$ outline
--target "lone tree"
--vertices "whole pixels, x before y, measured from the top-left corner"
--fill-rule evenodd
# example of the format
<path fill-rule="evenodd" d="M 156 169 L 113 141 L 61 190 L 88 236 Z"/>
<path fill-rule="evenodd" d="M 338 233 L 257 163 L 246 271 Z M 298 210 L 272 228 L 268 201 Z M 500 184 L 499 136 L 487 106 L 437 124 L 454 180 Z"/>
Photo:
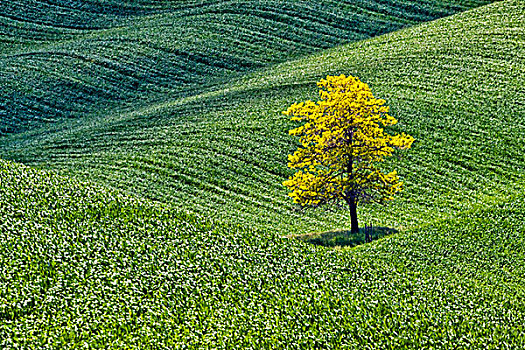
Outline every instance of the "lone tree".
<path fill-rule="evenodd" d="M 363 83 L 356 77 L 341 75 L 329 76 L 317 83 L 321 100 L 316 102 L 310 101 L 293 104 L 283 113 L 304 124 L 295 129 L 290 130 L 289 134 L 300 137 L 300 146 L 293 155 L 288 155 L 289 167 L 299 169 L 296 173 L 283 183 L 291 191 L 290 195 L 299 205 L 317 207 L 335 201 L 345 201 L 350 208 L 351 224 L 351 233 L 359 232 L 357 213 L 357 203 L 375 201 L 380 203 L 390 199 L 403 188 L 396 171 L 385 173 L 375 165 L 391 155 L 397 149 L 409 149 L 415 139 L 409 135 L 403 134 L 389 135 L 382 127 L 394 125 L 398 121 L 388 114 L 389 108 L 385 105 L 385 100 L 375 98 L 367 84 Z"/>

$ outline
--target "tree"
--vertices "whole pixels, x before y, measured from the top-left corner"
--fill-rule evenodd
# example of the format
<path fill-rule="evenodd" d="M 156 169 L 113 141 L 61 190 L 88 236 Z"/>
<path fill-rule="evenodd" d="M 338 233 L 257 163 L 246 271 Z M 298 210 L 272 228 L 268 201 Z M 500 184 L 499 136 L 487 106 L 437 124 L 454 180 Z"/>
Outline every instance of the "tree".
<path fill-rule="evenodd" d="M 367 84 L 363 83 L 356 77 L 342 75 L 329 76 L 317 83 L 321 100 L 316 102 L 310 101 L 293 104 L 283 113 L 304 124 L 289 131 L 290 135 L 298 136 L 301 145 L 294 154 L 288 156 L 290 168 L 300 169 L 283 184 L 291 191 L 290 195 L 299 205 L 316 207 L 335 201 L 344 201 L 350 207 L 351 225 L 351 233 L 359 232 L 357 213 L 357 203 L 374 201 L 381 203 L 392 198 L 403 187 L 395 170 L 385 174 L 376 164 L 384 161 L 386 157 L 392 156 L 396 149 L 409 149 L 415 138 L 405 134 L 390 135 L 382 128 L 396 124 L 397 120 L 388 114 L 389 109 L 385 104 L 385 100 L 375 98 Z"/>

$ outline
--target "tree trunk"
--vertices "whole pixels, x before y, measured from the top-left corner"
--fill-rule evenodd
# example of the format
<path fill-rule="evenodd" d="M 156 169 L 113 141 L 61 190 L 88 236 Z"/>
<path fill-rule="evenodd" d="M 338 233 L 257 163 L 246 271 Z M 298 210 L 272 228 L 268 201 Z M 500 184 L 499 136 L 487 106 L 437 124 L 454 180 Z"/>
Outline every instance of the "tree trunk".
<path fill-rule="evenodd" d="M 359 233 L 359 229 L 357 213 L 357 203 L 355 198 L 351 198 L 347 201 L 350 207 L 351 225 L 351 233 L 354 234 Z"/>

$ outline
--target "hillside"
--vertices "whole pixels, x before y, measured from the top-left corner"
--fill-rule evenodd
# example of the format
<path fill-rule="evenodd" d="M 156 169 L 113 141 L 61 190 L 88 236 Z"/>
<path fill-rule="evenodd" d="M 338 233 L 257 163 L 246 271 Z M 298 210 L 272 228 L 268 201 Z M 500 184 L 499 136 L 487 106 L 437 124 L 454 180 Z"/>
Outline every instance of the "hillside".
<path fill-rule="evenodd" d="M 100 348 L 109 349 L 182 348 L 323 348 L 374 349 L 397 348 L 487 349 L 518 348 L 525 346 L 524 316 L 525 230 L 525 199 L 521 196 L 488 210 L 465 213 L 457 218 L 395 236 L 350 251 L 325 250 L 280 238 L 276 232 L 202 222 L 165 206 L 122 195 L 114 191 L 0 160 L 0 346 L 4 349 L 37 348 Z"/>
<path fill-rule="evenodd" d="M 36 166 L 57 169 L 63 173 L 94 180 L 220 220 L 280 230 L 283 234 L 316 231 L 348 226 L 346 212 L 318 212 L 296 213 L 280 182 L 290 173 L 286 168 L 286 156 L 295 146 L 286 132 L 292 125 L 279 113 L 291 103 L 316 96 L 315 81 L 328 74 L 354 74 L 370 84 L 375 94 L 387 100 L 394 114 L 401 122 L 399 128 L 416 137 L 417 144 L 396 166 L 406 183 L 405 194 L 389 207 L 371 207 L 360 210 L 362 222 L 399 229 L 456 216 L 460 212 L 492 206 L 522 191 L 525 100 L 523 91 L 525 67 L 523 8 L 520 1 L 503 1 L 440 20 L 368 40 L 339 47 L 306 58 L 288 62 L 245 76 L 202 94 L 146 104 L 129 112 L 121 111 L 82 121 L 51 125 L 0 138 L 0 156 Z"/>
<path fill-rule="evenodd" d="M 427 23 L 416 24 L 488 3 L 480 1 L 261 1 L 34 0 L 6 2 L 0 5 L 0 300 L 0 349 L 357 349 L 525 349 L 525 158 L 525 3 L 521 0 L 503 0 Z M 287 132 L 294 124 L 280 113 L 292 103 L 317 97 L 315 82 L 329 74 L 354 74 L 370 85 L 375 95 L 386 99 L 399 123 L 395 129 L 415 136 L 415 146 L 404 156 L 383 165 L 399 171 L 406 189 L 391 205 L 359 207 L 360 220 L 397 232 L 381 239 L 352 248 L 328 249 L 285 237 L 349 226 L 345 210 L 297 212 L 281 183 L 290 173 L 285 158 L 297 145 Z"/>
<path fill-rule="evenodd" d="M 85 120 L 95 116 L 104 116 L 112 112 L 137 109 L 155 102 L 199 94 L 242 74 L 331 47 L 381 34 L 485 4 L 488 0 L 470 1 L 423 1 L 403 0 L 342 2 L 333 0 L 311 1 L 236 0 L 230 1 L 206 0 L 116 1 L 108 0 L 3 1 L 0 11 L 0 135 L 30 129 L 43 122 L 54 123 L 64 119 Z"/>

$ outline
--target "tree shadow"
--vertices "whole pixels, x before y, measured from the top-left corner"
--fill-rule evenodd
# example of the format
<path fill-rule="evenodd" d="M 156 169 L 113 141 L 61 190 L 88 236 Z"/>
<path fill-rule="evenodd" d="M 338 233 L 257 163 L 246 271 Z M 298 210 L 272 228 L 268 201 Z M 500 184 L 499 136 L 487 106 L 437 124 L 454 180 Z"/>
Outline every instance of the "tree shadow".
<path fill-rule="evenodd" d="M 352 234 L 350 230 L 336 230 L 292 236 L 293 238 L 298 239 L 311 244 L 321 246 L 333 248 L 336 247 L 353 247 L 379 239 L 398 232 L 396 229 L 387 227 L 368 227 L 367 229 L 363 228 L 356 234 Z"/>

